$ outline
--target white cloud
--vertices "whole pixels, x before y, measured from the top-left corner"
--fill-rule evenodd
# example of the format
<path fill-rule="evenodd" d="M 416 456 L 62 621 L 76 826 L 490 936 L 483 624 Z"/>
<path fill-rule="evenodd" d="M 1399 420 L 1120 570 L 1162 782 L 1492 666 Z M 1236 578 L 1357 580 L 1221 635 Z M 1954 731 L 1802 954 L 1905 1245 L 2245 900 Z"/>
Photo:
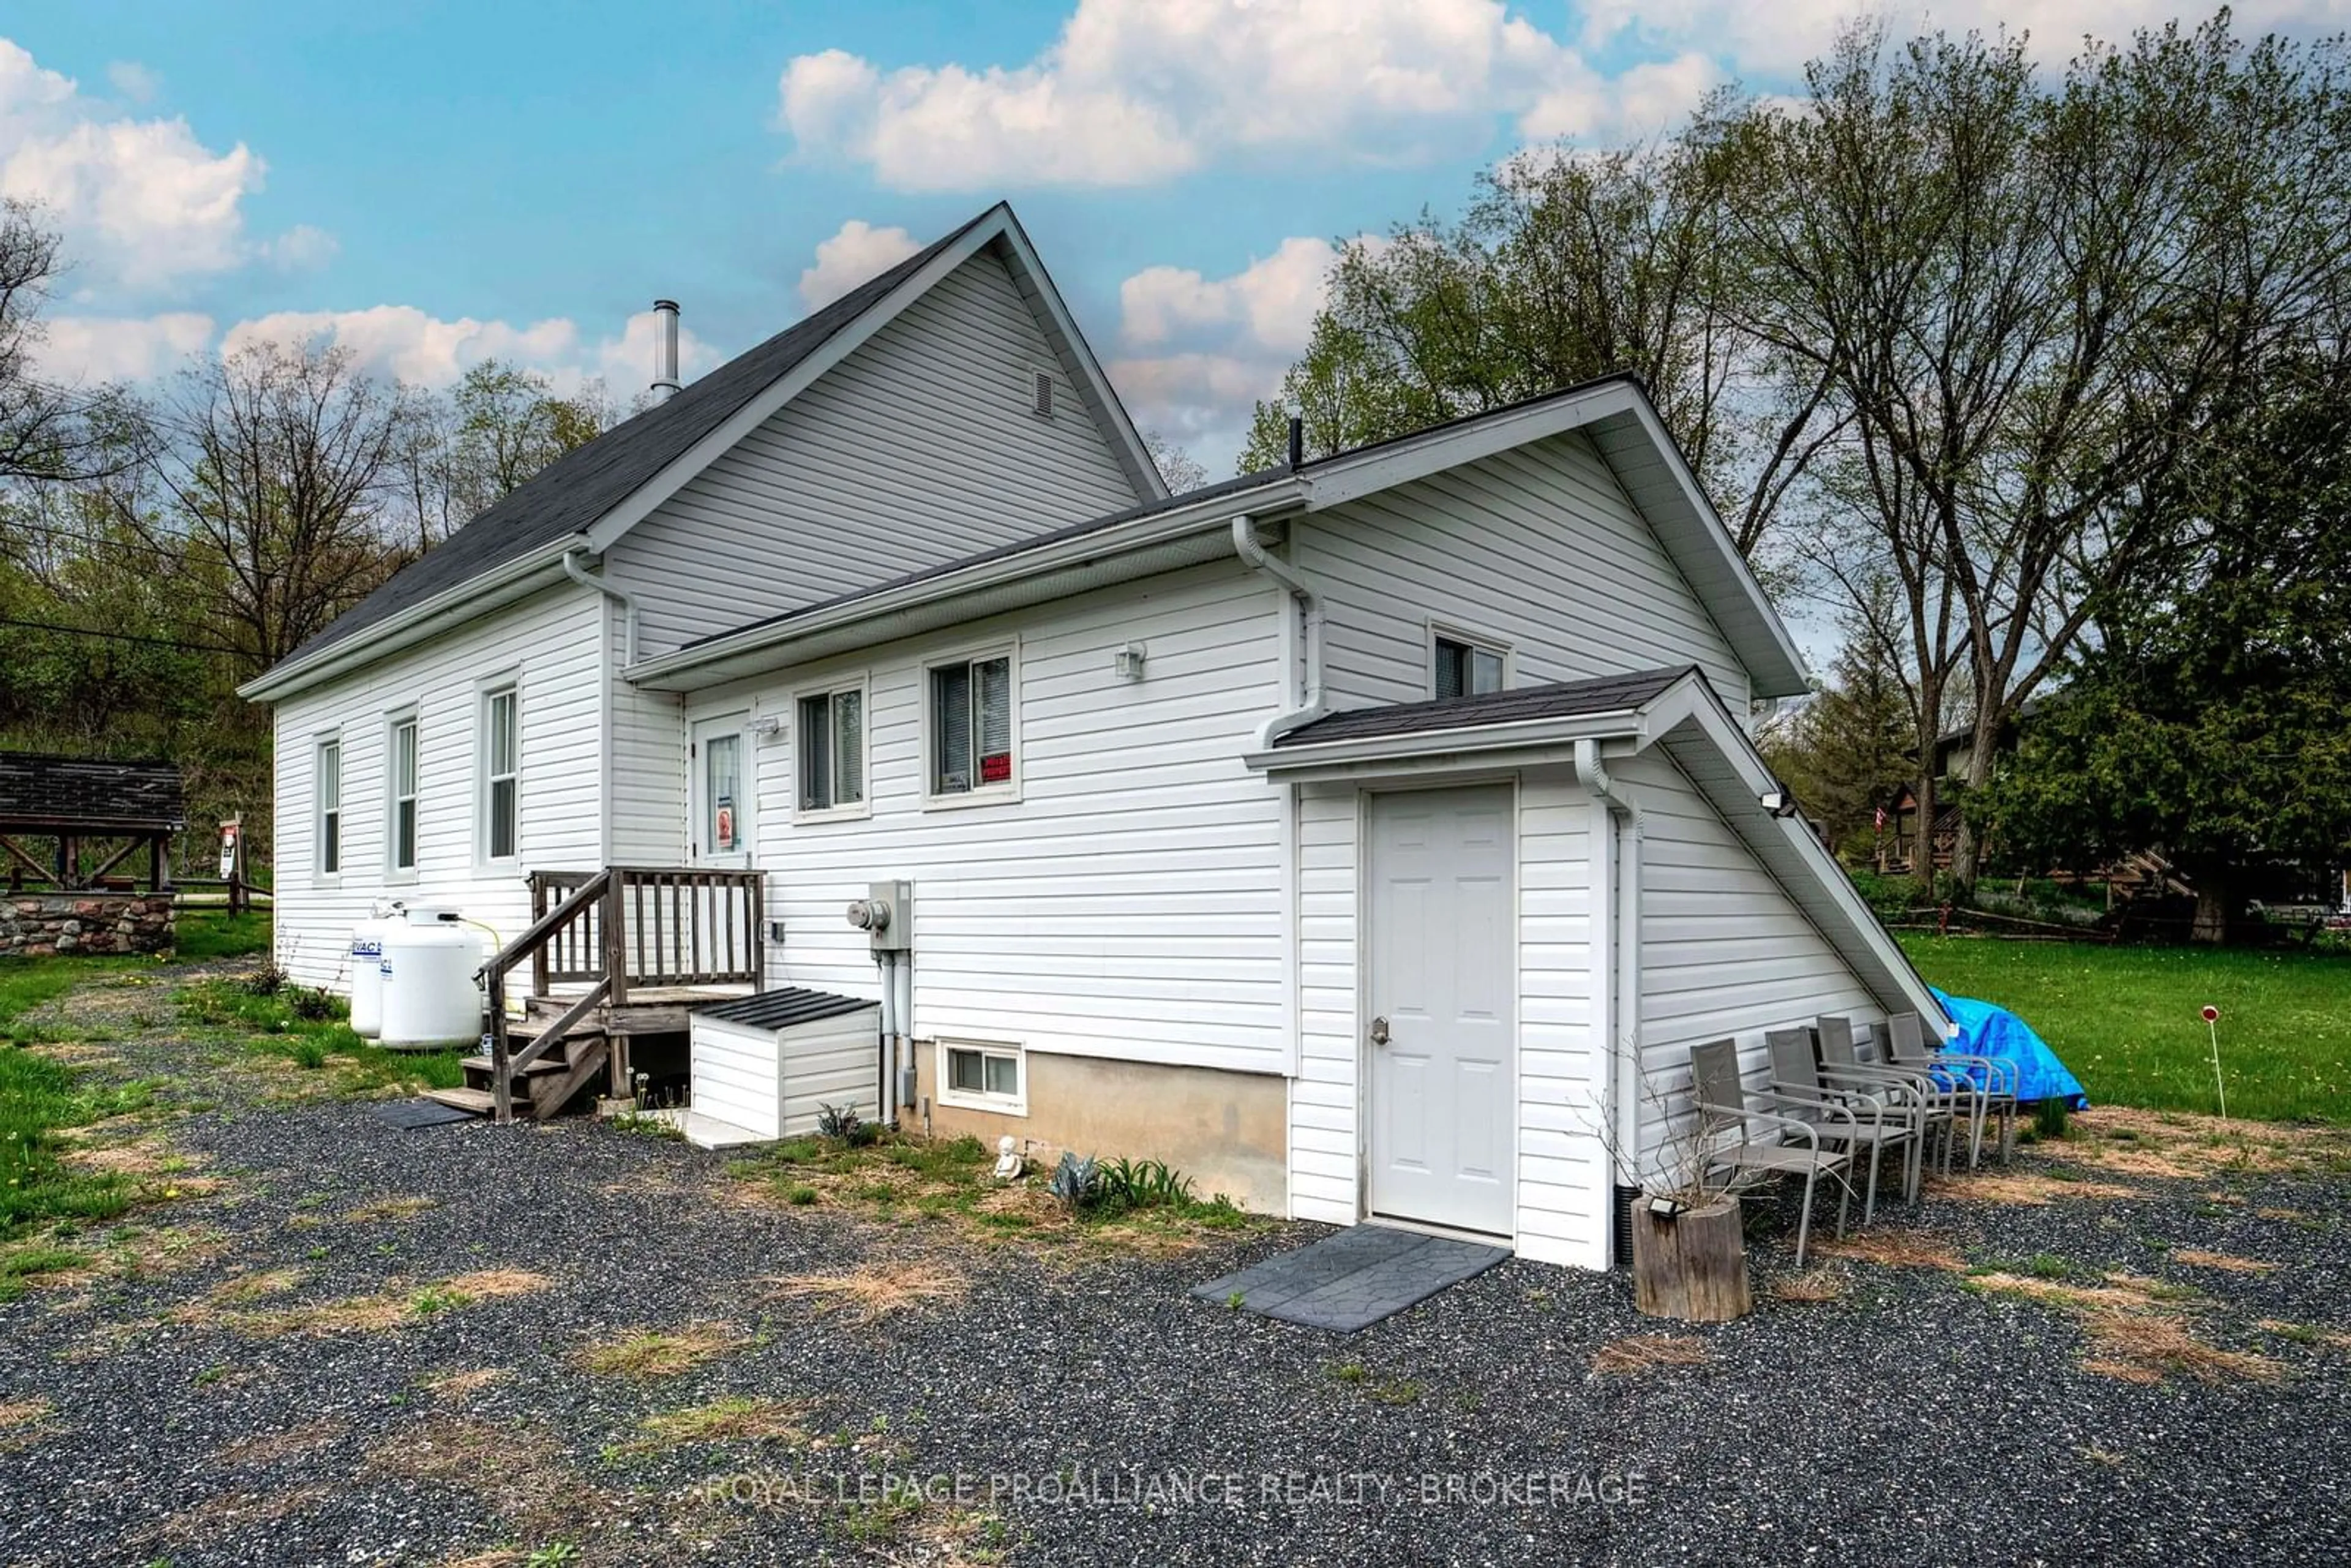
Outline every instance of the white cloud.
<path fill-rule="evenodd" d="M 22 47 L 0 38 L 0 193 L 38 203 L 60 228 L 74 269 L 68 285 L 85 299 L 113 286 L 139 291 L 239 267 L 257 254 L 245 232 L 243 204 L 264 183 L 264 161 L 241 143 L 222 153 L 202 144 L 184 119 L 110 117 L 104 104 L 83 94 L 72 78 L 40 67 Z"/>
<path fill-rule="evenodd" d="M 110 63 L 107 69 L 109 80 L 121 96 L 131 102 L 142 105 L 152 101 L 162 91 L 162 78 L 159 72 L 140 62 L 120 60 Z"/>
<path fill-rule="evenodd" d="M 882 183 L 901 189 L 956 189 L 1020 183 L 1134 184 L 1190 172 L 1220 154 L 1316 147 L 1374 162 L 1414 157 L 1437 147 L 1483 146 L 1498 116 L 1522 117 L 1564 88 L 1596 78 L 1575 49 L 1492 0 L 1081 0 L 1054 45 L 1019 67 L 914 66 L 886 71 L 839 49 L 792 59 L 779 79 L 780 118 L 803 154 L 870 162 Z"/>
<path fill-rule="evenodd" d="M 148 382 L 176 368 L 186 357 L 205 348 L 213 339 L 215 324 L 211 317 L 194 312 L 172 312 L 146 318 L 59 317 L 47 322 L 38 358 L 44 374 L 69 383 L 84 384 L 106 382 Z"/>
<path fill-rule="evenodd" d="M 1184 446 L 1213 474 L 1228 469 L 1244 437 L 1255 402 L 1274 394 L 1284 372 L 1305 347 L 1338 253 L 1327 241 L 1294 236 L 1238 273 L 1213 279 L 1196 270 L 1156 266 L 1129 277 L 1121 287 L 1120 351 L 1107 370 L 1137 423 Z"/>
<path fill-rule="evenodd" d="M 323 267 L 340 253 L 340 242 L 331 235 L 310 225 L 298 225 L 260 247 L 259 256 L 282 271 L 306 271 Z"/>
<path fill-rule="evenodd" d="M 439 319 L 415 307 L 388 305 L 347 311 L 280 312 L 235 323 L 222 335 L 220 351 L 229 354 L 257 341 L 301 342 L 328 341 L 350 350 L 367 369 L 422 386 L 441 389 L 455 383 L 472 365 L 492 357 L 546 373 L 559 392 L 569 392 L 589 377 L 601 377 L 614 394 L 625 400 L 652 381 L 655 321 L 650 310 L 630 316 L 620 333 L 591 340 L 569 319 L 553 318 L 524 325 L 470 318 Z M 680 367 L 689 378 L 716 362 L 717 355 L 691 331 L 680 329 Z"/>
<path fill-rule="evenodd" d="M 2029 33 L 2035 56 L 2047 65 L 2061 64 L 2077 51 L 2085 36 L 2117 44 L 2136 31 L 2182 17 L 2191 22 L 2210 14 L 2210 5 L 2182 8 L 2178 0 L 1943 0 L 1938 4 L 1862 4 L 1857 0 L 1786 0 L 1766 6 L 1729 0 L 1583 0 L 1581 43 L 1595 50 L 1626 39 L 1653 48 L 1698 47 L 1751 75 L 1786 76 L 1829 47 L 1840 27 L 1865 15 L 1881 16 L 1896 36 L 1937 30 Z M 2241 0 L 2232 7 L 2237 36 L 2252 38 L 2268 31 L 2304 32 L 2342 27 L 2347 9 L 2343 0 Z"/>
<path fill-rule="evenodd" d="M 812 310 L 831 302 L 914 254 L 922 247 L 904 227 L 876 228 L 863 220 L 849 220 L 832 236 L 816 246 L 814 264 L 799 275 L 799 290 L 804 304 Z"/>

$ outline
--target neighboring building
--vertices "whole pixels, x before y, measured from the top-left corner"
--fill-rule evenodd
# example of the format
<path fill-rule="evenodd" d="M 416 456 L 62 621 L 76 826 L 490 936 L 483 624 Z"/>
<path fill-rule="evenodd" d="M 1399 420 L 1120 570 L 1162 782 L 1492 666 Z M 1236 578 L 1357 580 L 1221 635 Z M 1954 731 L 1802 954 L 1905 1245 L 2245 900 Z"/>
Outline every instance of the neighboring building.
<path fill-rule="evenodd" d="M 911 1123 L 1165 1161 L 1260 1209 L 1343 1224 L 1374 1215 L 1501 1236 L 1532 1258 L 1604 1265 L 1615 1149 L 1654 1165 L 1695 1042 L 1733 1035 L 1761 1058 L 1763 1030 L 1823 1013 L 1940 1012 L 1815 838 L 1760 803 L 1772 783 L 1744 732 L 1750 700 L 1803 689 L 1795 649 L 1636 382 L 1615 378 L 1374 447 L 1171 497 L 1008 208 L 1000 207 L 552 466 L 246 689 L 277 706 L 278 960 L 306 982 L 341 984 L 346 932 L 386 890 L 458 905 L 511 938 L 585 873 L 617 865 L 757 876 L 765 917 L 752 969 L 765 985 L 881 998 L 872 945 L 843 914 L 876 881 L 911 883 Z"/>

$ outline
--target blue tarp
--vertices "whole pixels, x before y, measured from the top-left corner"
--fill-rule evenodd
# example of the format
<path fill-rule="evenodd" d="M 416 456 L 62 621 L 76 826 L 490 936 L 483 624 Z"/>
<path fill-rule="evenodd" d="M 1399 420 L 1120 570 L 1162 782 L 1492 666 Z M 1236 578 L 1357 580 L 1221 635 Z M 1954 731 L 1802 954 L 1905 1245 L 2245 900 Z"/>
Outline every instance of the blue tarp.
<path fill-rule="evenodd" d="M 1933 992 L 1959 1032 L 1948 1047 L 1958 1053 L 2001 1058 L 2015 1064 L 2021 1076 L 2017 1097 L 2022 1102 L 2062 1098 L 2073 1111 L 2086 1109 L 2089 1103 L 2082 1085 L 2039 1035 L 2016 1014 L 1981 1000 L 1953 997 L 1937 989 Z"/>

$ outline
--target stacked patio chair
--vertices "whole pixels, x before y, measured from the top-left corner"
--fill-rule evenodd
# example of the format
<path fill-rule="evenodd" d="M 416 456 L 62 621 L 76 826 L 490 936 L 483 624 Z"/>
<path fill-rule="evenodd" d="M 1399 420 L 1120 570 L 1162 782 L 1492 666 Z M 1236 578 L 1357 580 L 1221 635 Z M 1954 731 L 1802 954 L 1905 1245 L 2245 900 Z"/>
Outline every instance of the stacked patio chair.
<path fill-rule="evenodd" d="M 1771 1064 L 1770 1090 L 1825 1119 L 1827 1113 L 1843 1111 L 1844 1116 L 1820 1121 L 1819 1133 L 1823 1143 L 1842 1141 L 1856 1160 L 1867 1159 L 1864 1224 L 1874 1221 L 1879 1167 L 1886 1154 L 1901 1154 L 1906 1155 L 1923 1127 L 1920 1105 L 1901 1086 L 1886 1085 L 1875 1090 L 1823 1082 L 1815 1058 L 1813 1030 L 1806 1028 L 1766 1031 L 1766 1040 Z"/>
<path fill-rule="evenodd" d="M 1974 1169 L 1980 1163 L 1981 1146 L 1988 1118 L 1997 1122 L 1997 1154 L 2003 1166 L 2012 1159 L 2020 1070 L 2010 1059 L 1939 1051 L 1930 1052 L 1925 1044 L 1921 1020 L 1915 1013 L 1889 1016 L 1885 1029 L 1889 1059 L 1895 1065 L 1932 1071 L 1940 1082 L 1969 1085 L 1976 1093 L 1976 1111 L 1971 1137 L 1970 1166 Z"/>
<path fill-rule="evenodd" d="M 1691 1056 L 1697 1112 L 1705 1124 L 1728 1126 L 1737 1132 L 1737 1143 L 1707 1151 L 1707 1174 L 1717 1172 L 1803 1177 L 1804 1188 L 1796 1248 L 1796 1265 L 1803 1266 L 1817 1183 L 1823 1176 L 1835 1181 L 1841 1189 L 1836 1234 L 1843 1239 L 1853 1193 L 1852 1168 L 1855 1150 L 1865 1145 L 1858 1114 L 1852 1108 L 1827 1102 L 1801 1100 L 1769 1090 L 1750 1089 L 1742 1080 L 1735 1041 L 1723 1040 L 1692 1047 Z"/>
<path fill-rule="evenodd" d="M 1884 1094 L 1912 1113 L 1913 1132 L 1906 1172 L 1906 1195 L 1912 1203 L 1917 1198 L 1927 1144 L 1939 1138 L 1942 1175 L 1949 1176 L 1956 1126 L 1962 1113 L 1972 1115 L 1975 1099 L 1971 1091 L 1953 1089 L 1925 1069 L 1883 1061 L 1864 1061 L 1858 1054 L 1852 1020 L 1843 1016 L 1821 1015 L 1815 1024 L 1819 1074 L 1824 1085 L 1834 1089 L 1854 1088 Z"/>

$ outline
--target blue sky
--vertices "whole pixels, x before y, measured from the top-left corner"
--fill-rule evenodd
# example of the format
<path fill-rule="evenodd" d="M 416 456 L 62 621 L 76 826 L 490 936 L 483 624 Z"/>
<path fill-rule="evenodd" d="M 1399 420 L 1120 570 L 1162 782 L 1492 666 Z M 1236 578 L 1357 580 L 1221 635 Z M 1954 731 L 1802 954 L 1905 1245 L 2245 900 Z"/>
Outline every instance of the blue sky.
<path fill-rule="evenodd" d="M 694 369 L 705 369 L 1001 196 L 1011 199 L 1137 417 L 1226 469 L 1252 397 L 1270 392 L 1310 319 L 1331 241 L 1461 202 L 1476 172 L 1535 140 L 1656 131 L 1718 79 L 1781 88 L 1852 6 L 1790 0 L 1763 11 L 1714 0 L 1506 5 L 1495 0 L 969 0 L 958 5 L 282 4 L 13 0 L 0 18 L 0 192 L 43 201 L 64 233 L 76 268 L 53 303 L 46 363 L 58 376 L 143 379 L 252 335 L 329 334 L 410 380 L 443 383 L 487 353 L 632 393 L 650 369 L 643 307 L 658 294 L 683 301 Z M 2025 24 L 2052 39 L 2124 31 L 2168 7 L 2056 3 L 1938 7 L 1938 22 Z M 2261 0 L 2239 9 L 2241 26 L 2314 25 L 2345 0 Z"/>

